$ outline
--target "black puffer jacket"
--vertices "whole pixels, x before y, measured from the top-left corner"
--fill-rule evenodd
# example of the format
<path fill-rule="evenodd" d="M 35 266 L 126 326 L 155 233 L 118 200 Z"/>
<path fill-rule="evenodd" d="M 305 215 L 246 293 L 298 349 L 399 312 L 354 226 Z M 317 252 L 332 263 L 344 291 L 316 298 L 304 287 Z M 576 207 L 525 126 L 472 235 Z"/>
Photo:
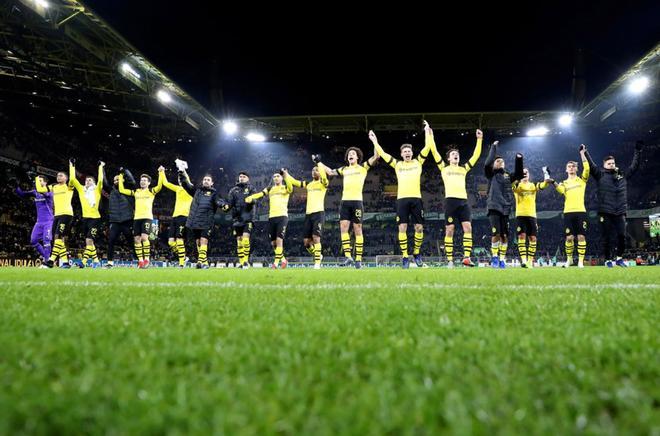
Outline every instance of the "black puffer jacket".
<path fill-rule="evenodd" d="M 134 214 L 134 197 L 121 194 L 119 191 L 117 186 L 115 186 L 109 182 L 104 171 L 104 190 L 109 194 L 108 211 L 109 223 L 118 223 L 133 220 Z M 124 169 L 123 171 L 125 182 L 125 187 L 128 189 L 135 189 L 136 185 L 134 177 L 128 170 Z"/>
<path fill-rule="evenodd" d="M 513 182 L 523 179 L 523 160 L 521 155 L 516 156 L 514 173 L 511 173 L 503 169 L 494 170 L 493 165 L 496 158 L 497 145 L 493 144 L 490 148 L 489 153 L 485 162 L 485 174 L 489 181 L 488 186 L 487 209 L 490 211 L 496 211 L 504 215 L 510 215 L 514 202 L 514 196 L 512 186 Z"/>
<path fill-rule="evenodd" d="M 227 201 L 227 206 L 231 209 L 233 221 L 237 225 L 241 225 L 247 222 L 255 220 L 256 210 L 254 202 L 250 203 L 245 203 L 245 198 L 255 193 L 256 191 L 252 185 L 248 183 L 238 183 L 229 190 Z"/>
<path fill-rule="evenodd" d="M 617 215 L 623 215 L 627 213 L 627 180 L 635 173 L 639 166 L 640 156 L 640 151 L 636 150 L 633 157 L 632 163 L 625 173 L 618 168 L 610 170 L 597 166 L 587 151 L 586 155 L 590 166 L 590 175 L 596 180 L 598 188 L 599 213 L 603 213 Z"/>
<path fill-rule="evenodd" d="M 181 178 L 182 185 L 193 198 L 191 205 L 189 214 L 186 223 L 186 227 L 192 229 L 198 229 L 205 230 L 213 227 L 214 223 L 214 216 L 218 207 L 222 207 L 226 204 L 225 200 L 221 198 L 215 188 L 206 188 L 202 186 L 196 189 L 186 178 Z"/>

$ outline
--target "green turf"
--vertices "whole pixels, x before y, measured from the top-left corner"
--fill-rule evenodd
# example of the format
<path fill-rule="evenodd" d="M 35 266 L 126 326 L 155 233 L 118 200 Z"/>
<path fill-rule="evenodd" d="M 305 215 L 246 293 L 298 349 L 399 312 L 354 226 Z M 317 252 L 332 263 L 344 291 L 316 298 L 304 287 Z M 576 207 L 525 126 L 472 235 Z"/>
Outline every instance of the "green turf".
<path fill-rule="evenodd" d="M 603 268 L 512 270 L 293 270 L 74 270 L 0 269 L 0 434 L 61 434 L 92 433 L 123 434 L 386 434 L 428 434 L 442 432 L 462 434 L 660 434 L 660 268 L 609 270 Z"/>

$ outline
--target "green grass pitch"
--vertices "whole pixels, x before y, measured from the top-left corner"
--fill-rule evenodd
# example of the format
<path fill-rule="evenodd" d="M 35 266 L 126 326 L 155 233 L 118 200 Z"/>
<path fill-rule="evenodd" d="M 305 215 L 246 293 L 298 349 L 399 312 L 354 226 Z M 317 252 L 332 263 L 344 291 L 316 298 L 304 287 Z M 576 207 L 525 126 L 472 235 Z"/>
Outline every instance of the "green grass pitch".
<path fill-rule="evenodd" d="M 582 270 L 545 269 L 525 270 L 455 269 L 279 270 L 70 270 L 0 269 L 0 434 L 359 434 L 638 434 L 660 434 L 660 268 L 648 267 L 611 270 L 593 267 Z"/>

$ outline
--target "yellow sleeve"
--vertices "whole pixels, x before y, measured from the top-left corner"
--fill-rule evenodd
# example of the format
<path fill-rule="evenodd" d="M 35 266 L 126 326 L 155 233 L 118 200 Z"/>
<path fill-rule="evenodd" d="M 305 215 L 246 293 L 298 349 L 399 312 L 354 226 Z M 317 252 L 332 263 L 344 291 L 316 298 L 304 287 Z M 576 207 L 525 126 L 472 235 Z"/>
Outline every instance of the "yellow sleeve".
<path fill-rule="evenodd" d="M 545 181 L 535 184 L 538 190 L 542 190 L 548 187 L 548 183 Z"/>
<path fill-rule="evenodd" d="M 429 143 L 425 141 L 425 145 L 423 149 L 420 152 L 417 157 L 417 160 L 421 163 L 419 164 L 423 164 L 428 157 L 429 152 L 430 152 L 432 147 Z"/>
<path fill-rule="evenodd" d="M 98 170 L 97 185 L 96 190 L 99 194 L 102 193 L 104 180 L 103 175 L 104 174 L 103 167 L 99 165 Z"/>
<path fill-rule="evenodd" d="M 76 188 L 76 190 L 82 190 L 82 186 L 78 180 L 77 180 L 75 172 L 75 168 L 74 166 L 70 164 L 69 167 L 69 186 L 72 186 Z"/>
<path fill-rule="evenodd" d="M 384 151 L 378 142 L 375 142 L 374 145 L 378 154 L 384 159 L 387 164 L 394 168 L 396 167 L 397 160 L 395 159 L 389 154 Z"/>
<path fill-rule="evenodd" d="M 41 193 L 45 193 L 49 191 L 50 189 L 50 185 L 45 186 L 41 186 L 41 184 L 38 176 L 36 176 L 34 181 L 37 192 Z"/>
<path fill-rule="evenodd" d="M 293 191 L 293 187 L 290 179 L 288 178 L 284 178 L 284 179 L 286 190 L 288 193 L 292 193 Z"/>
<path fill-rule="evenodd" d="M 343 174 L 344 166 L 337 168 L 337 174 L 341 175 L 339 176 L 343 176 Z"/>
<path fill-rule="evenodd" d="M 425 134 L 425 148 L 430 148 L 434 158 L 435 162 L 438 164 L 438 168 L 441 169 L 445 166 L 441 156 L 437 149 L 436 144 L 434 140 L 434 136 Z"/>
<path fill-rule="evenodd" d="M 163 182 L 165 174 L 164 175 L 164 171 L 160 171 L 159 174 L 157 185 L 153 188 L 151 190 L 152 193 L 155 194 L 159 193 L 161 190 L 163 186 Z"/>
<path fill-rule="evenodd" d="M 583 160 L 582 162 L 583 166 L 583 170 L 581 175 L 581 179 L 585 182 L 587 182 L 589 178 L 590 172 L 590 168 L 588 160 Z"/>
<path fill-rule="evenodd" d="M 119 188 L 119 192 L 125 195 L 134 196 L 134 191 L 125 188 L 124 185 L 124 178 L 122 173 L 121 175 L 120 173 L 118 182 Z"/>
<path fill-rule="evenodd" d="M 557 184 L 556 187 L 557 192 L 558 192 L 563 195 L 565 195 L 565 188 L 562 181 L 562 183 Z"/>
<path fill-rule="evenodd" d="M 475 165 L 479 158 L 481 154 L 482 150 L 482 138 L 477 138 L 477 141 L 473 154 L 468 161 L 469 168 L 466 165 L 466 169 L 471 169 Z"/>
<path fill-rule="evenodd" d="M 168 189 L 177 193 L 179 186 L 172 183 L 168 181 L 166 175 L 163 170 L 163 172 L 159 172 L 159 180 L 161 176 L 161 173 L 163 178 L 162 182 L 163 186 Z"/>
<path fill-rule="evenodd" d="M 519 181 L 514 181 L 512 184 L 513 192 L 515 193 L 519 193 L 521 190 Z"/>
<path fill-rule="evenodd" d="M 288 180 L 291 185 L 297 187 L 302 187 L 302 182 L 289 175 L 288 175 L 284 178 L 286 183 L 287 181 Z"/>
<path fill-rule="evenodd" d="M 263 197 L 268 193 L 267 189 L 265 189 L 257 193 L 251 195 L 245 198 L 250 198 L 251 200 L 252 201 L 257 200 Z"/>
<path fill-rule="evenodd" d="M 328 180 L 327 175 L 325 171 L 325 168 L 321 166 L 318 166 L 319 174 L 320 172 L 321 183 L 325 186 L 327 187 L 328 185 Z"/>

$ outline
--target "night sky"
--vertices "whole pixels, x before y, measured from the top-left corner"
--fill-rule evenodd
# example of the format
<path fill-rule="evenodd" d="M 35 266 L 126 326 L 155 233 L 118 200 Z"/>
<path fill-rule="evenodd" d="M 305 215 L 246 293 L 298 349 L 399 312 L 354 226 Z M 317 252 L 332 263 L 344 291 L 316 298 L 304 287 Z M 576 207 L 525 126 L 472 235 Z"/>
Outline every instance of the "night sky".
<path fill-rule="evenodd" d="M 500 1 L 487 8 L 477 8 L 475 2 L 458 2 L 466 8 L 448 7 L 446 2 L 436 2 L 434 9 L 423 9 L 415 2 L 406 2 L 387 8 L 381 5 L 361 6 L 356 2 L 312 2 L 294 7 L 279 2 L 264 6 L 256 2 L 175 2 L 144 0 L 89 0 L 85 2 L 172 79 L 218 116 L 242 116 L 514 110 L 557 110 L 569 107 L 575 49 L 583 48 L 586 65 L 587 100 L 597 94 L 660 41 L 660 2 L 605 1 L 601 2 L 528 2 L 526 6 L 503 8 Z M 223 100 L 213 97 L 214 90 L 222 89 Z"/>

